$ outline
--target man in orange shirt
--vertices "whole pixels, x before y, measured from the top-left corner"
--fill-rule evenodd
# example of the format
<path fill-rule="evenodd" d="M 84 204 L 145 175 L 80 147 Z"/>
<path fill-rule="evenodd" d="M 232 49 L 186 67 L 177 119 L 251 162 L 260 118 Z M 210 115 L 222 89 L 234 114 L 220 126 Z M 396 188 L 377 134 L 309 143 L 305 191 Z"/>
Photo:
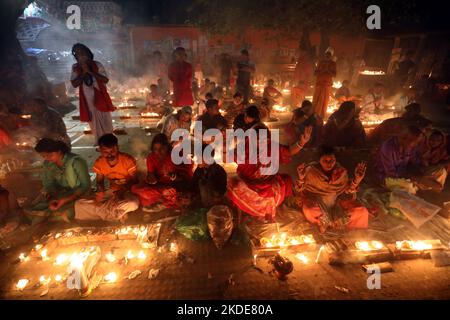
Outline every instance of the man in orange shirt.
<path fill-rule="evenodd" d="M 130 191 L 132 185 L 136 183 L 136 177 L 137 169 L 136 160 L 131 156 L 125 153 L 120 152 L 118 146 L 118 139 L 112 134 L 106 134 L 100 138 L 98 142 L 101 155 L 94 163 L 93 169 L 96 174 L 97 189 L 95 199 L 83 199 L 76 202 L 75 207 L 75 218 L 79 220 L 86 220 L 125 221 L 129 212 L 136 211 L 139 207 L 139 200 Z M 105 180 L 109 181 L 109 190 L 105 189 Z"/>

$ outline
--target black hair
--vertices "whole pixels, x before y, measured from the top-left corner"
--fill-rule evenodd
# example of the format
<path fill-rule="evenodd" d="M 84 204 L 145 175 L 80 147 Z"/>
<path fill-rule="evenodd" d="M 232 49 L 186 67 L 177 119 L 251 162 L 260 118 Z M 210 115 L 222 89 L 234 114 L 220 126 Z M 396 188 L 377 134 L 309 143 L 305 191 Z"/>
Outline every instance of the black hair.
<path fill-rule="evenodd" d="M 408 126 L 406 130 L 406 133 L 415 137 L 419 137 L 419 136 L 423 135 L 423 134 L 422 130 L 418 127 L 413 125 L 409 126 Z"/>
<path fill-rule="evenodd" d="M 210 99 L 206 101 L 205 105 L 207 109 L 214 108 L 212 107 L 218 106 L 219 102 L 217 99 Z"/>
<path fill-rule="evenodd" d="M 444 138 L 445 138 L 445 134 L 442 131 L 435 129 L 431 131 L 430 136 L 430 137 L 439 135 L 443 137 Z"/>
<path fill-rule="evenodd" d="M 257 106 L 253 105 L 249 106 L 245 109 L 245 115 L 253 119 L 255 119 L 256 122 L 259 122 L 260 120 L 260 112 Z"/>
<path fill-rule="evenodd" d="M 406 111 L 409 112 L 414 112 L 418 114 L 422 113 L 421 112 L 421 105 L 418 103 L 410 103 L 412 104 L 408 104 L 405 108 Z"/>
<path fill-rule="evenodd" d="M 318 155 L 319 159 L 324 156 L 327 155 L 336 155 L 336 151 L 334 147 L 326 145 L 323 145 L 319 147 L 318 151 Z"/>
<path fill-rule="evenodd" d="M 75 53 L 77 49 L 80 49 L 86 52 L 90 59 L 92 60 L 94 59 L 94 55 L 90 49 L 85 45 L 80 43 L 77 43 L 73 45 L 72 50 L 72 54 L 76 59 L 76 55 Z"/>
<path fill-rule="evenodd" d="M 306 113 L 302 110 L 299 108 L 298 108 L 294 110 L 293 113 L 294 117 L 297 118 L 301 118 L 306 116 Z"/>
<path fill-rule="evenodd" d="M 352 101 L 344 101 L 340 106 L 337 112 L 340 115 L 344 116 L 348 114 L 353 110 L 356 111 L 356 106 L 354 102 Z"/>
<path fill-rule="evenodd" d="M 165 134 L 159 133 L 161 134 L 157 134 L 153 139 L 151 145 L 151 149 L 152 151 L 155 144 L 160 144 L 169 148 L 170 151 L 171 146 L 167 137 Z"/>
<path fill-rule="evenodd" d="M 236 92 L 233 96 L 233 98 L 242 97 L 244 96 L 239 92 Z"/>
<path fill-rule="evenodd" d="M 213 96 L 211 92 L 209 92 L 205 94 L 205 98 L 209 100 L 214 98 L 213 97 Z"/>
<path fill-rule="evenodd" d="M 35 149 L 36 152 L 41 153 L 61 152 L 64 154 L 69 153 L 70 149 L 64 142 L 47 138 L 42 138 L 44 139 L 39 140 L 34 149 Z"/>
<path fill-rule="evenodd" d="M 241 54 L 244 55 L 249 56 L 249 53 L 247 49 L 243 49 L 242 51 L 241 49 Z"/>
<path fill-rule="evenodd" d="M 312 107 L 313 105 L 311 101 L 307 100 L 303 100 L 302 105 L 301 103 L 301 108 Z"/>
<path fill-rule="evenodd" d="M 115 146 L 118 146 L 118 140 L 116 136 L 112 134 L 105 134 L 98 139 L 98 144 L 99 146 L 103 146 L 109 148 L 111 148 Z"/>

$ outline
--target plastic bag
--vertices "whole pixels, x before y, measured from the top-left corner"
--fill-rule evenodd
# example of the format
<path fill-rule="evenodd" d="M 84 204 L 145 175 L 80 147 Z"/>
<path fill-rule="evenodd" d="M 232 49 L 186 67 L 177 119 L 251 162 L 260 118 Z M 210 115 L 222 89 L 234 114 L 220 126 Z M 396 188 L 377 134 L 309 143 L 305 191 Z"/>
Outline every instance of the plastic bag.
<path fill-rule="evenodd" d="M 418 190 L 417 186 L 412 182 L 408 179 L 398 178 L 386 178 L 385 183 L 387 188 L 392 191 L 397 190 L 402 190 L 407 192 L 407 193 L 415 195 L 416 194 Z"/>
<path fill-rule="evenodd" d="M 207 221 L 206 216 L 207 209 L 201 209 L 194 212 L 179 217 L 175 224 L 175 229 L 181 234 L 187 238 L 191 240 L 198 241 L 205 240 L 209 238 Z"/>
<path fill-rule="evenodd" d="M 221 205 L 211 208 L 207 215 L 208 230 L 214 243 L 218 249 L 221 249 L 229 239 L 232 233 L 233 229 L 233 216 L 232 212 L 229 207 Z"/>
<path fill-rule="evenodd" d="M 401 211 L 416 228 L 419 228 L 425 223 L 434 217 L 441 209 L 441 208 L 430 203 L 429 203 L 422 199 L 408 193 L 404 191 L 399 190 L 395 190 L 391 193 L 390 202 L 390 207 L 395 208 Z"/>

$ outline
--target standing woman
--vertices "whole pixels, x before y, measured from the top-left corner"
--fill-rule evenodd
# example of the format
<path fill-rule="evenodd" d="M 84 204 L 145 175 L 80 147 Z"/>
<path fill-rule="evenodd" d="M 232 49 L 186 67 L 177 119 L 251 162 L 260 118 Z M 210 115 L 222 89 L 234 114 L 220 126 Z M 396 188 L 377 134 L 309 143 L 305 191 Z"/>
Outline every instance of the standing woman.
<path fill-rule="evenodd" d="M 193 97 L 192 87 L 193 73 L 192 65 L 186 61 L 187 55 L 185 49 L 181 47 L 177 47 L 173 54 L 174 61 L 170 65 L 168 71 L 168 78 L 172 81 L 173 85 L 174 97 L 174 107 L 180 108 L 187 106 L 192 106 L 194 102 Z"/>
<path fill-rule="evenodd" d="M 111 112 L 115 110 L 110 97 L 107 91 L 106 85 L 109 80 L 103 65 L 99 62 L 94 60 L 94 56 L 90 49 L 83 44 L 77 43 L 72 47 L 72 54 L 78 62 L 72 66 L 71 84 L 76 88 L 79 88 L 80 121 L 84 122 L 88 122 L 91 130 L 94 135 L 96 142 L 102 136 L 113 132 L 113 128 Z"/>

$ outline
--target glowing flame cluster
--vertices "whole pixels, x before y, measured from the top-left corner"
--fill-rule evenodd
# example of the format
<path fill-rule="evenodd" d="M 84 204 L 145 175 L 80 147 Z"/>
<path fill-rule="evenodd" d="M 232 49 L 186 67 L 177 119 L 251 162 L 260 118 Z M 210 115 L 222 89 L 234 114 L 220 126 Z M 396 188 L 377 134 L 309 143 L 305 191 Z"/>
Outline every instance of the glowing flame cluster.
<path fill-rule="evenodd" d="M 379 119 L 375 120 L 366 120 L 362 121 L 363 126 L 372 126 L 381 124 L 384 121 L 382 120 Z"/>
<path fill-rule="evenodd" d="M 287 106 L 274 105 L 272 108 L 274 111 L 279 112 L 287 112 L 288 110 Z"/>
<path fill-rule="evenodd" d="M 140 113 L 140 116 L 144 118 L 152 118 L 159 117 L 159 114 L 154 112 L 145 112 Z"/>
<path fill-rule="evenodd" d="M 263 237 L 260 240 L 261 245 L 266 248 L 281 247 L 285 247 L 298 245 L 316 243 L 312 235 L 289 236 L 287 233 L 283 233 L 279 234 L 272 235 L 271 239 Z"/>
<path fill-rule="evenodd" d="M 384 71 L 378 70 L 377 71 L 371 70 L 365 70 L 358 72 L 362 75 L 385 75 L 386 73 Z"/>
<path fill-rule="evenodd" d="M 341 81 L 334 81 L 332 87 L 336 89 L 338 89 L 342 87 L 342 85 Z"/>
<path fill-rule="evenodd" d="M 376 251 L 385 248 L 385 246 L 382 242 L 378 241 L 357 241 L 359 242 L 355 242 L 355 246 L 358 250 L 365 251 Z"/>
<path fill-rule="evenodd" d="M 415 250 L 420 251 L 429 250 L 433 249 L 433 245 L 427 241 L 425 240 L 411 241 L 413 240 L 406 240 L 402 241 L 397 241 L 396 244 L 396 249 L 401 250 Z"/>

